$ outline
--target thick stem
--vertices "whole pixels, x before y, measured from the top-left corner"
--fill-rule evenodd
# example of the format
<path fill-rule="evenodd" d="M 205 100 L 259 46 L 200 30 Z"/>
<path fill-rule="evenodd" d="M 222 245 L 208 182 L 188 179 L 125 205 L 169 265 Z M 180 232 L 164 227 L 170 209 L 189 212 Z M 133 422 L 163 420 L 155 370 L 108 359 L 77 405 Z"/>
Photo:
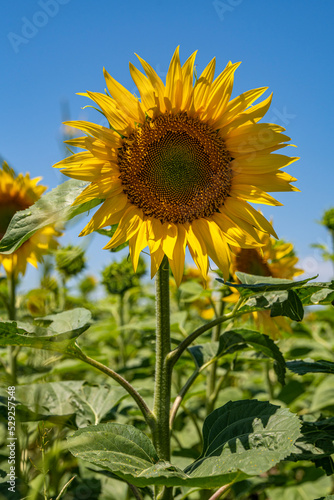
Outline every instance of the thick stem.
<path fill-rule="evenodd" d="M 156 356 L 155 377 L 154 400 L 153 411 L 156 417 L 156 422 L 155 431 L 153 437 L 157 452 L 160 459 L 170 461 L 170 443 L 169 420 L 171 389 L 171 371 L 166 362 L 167 357 L 171 350 L 170 329 L 169 281 L 169 266 L 167 258 L 165 256 L 156 275 Z"/>
<path fill-rule="evenodd" d="M 161 460 L 170 461 L 170 435 L 169 422 L 171 391 L 171 367 L 167 362 L 167 358 L 171 350 L 170 327 L 169 269 L 169 265 L 167 257 L 165 255 L 156 276 L 156 357 L 155 376 L 154 399 L 153 413 L 156 419 L 153 434 L 153 441 L 158 455 Z M 169 500 L 173 498 L 172 493 L 172 488 L 165 488 L 159 492 L 157 498 L 160 500 Z"/>

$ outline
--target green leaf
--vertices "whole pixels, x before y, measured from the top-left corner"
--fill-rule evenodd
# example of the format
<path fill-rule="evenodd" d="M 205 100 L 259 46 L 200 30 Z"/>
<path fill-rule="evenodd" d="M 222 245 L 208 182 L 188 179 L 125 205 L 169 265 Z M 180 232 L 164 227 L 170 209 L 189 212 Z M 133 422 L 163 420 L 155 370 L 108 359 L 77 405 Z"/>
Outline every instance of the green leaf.
<path fill-rule="evenodd" d="M 73 415 L 75 417 L 76 427 L 82 427 L 92 424 L 96 425 L 118 404 L 129 394 L 117 384 L 115 386 L 108 384 L 101 386 L 96 386 L 87 384 L 83 381 L 63 381 L 61 382 L 41 383 L 26 385 L 21 385 L 17 387 L 16 396 L 16 400 L 26 407 L 30 411 L 38 415 L 40 419 L 55 421 L 56 417 Z M 32 415 L 29 419 L 36 418 Z"/>
<path fill-rule="evenodd" d="M 331 457 L 334 453 L 334 417 L 313 422 L 304 421 L 302 424 L 301 433 L 301 437 L 296 441 L 291 455 L 286 459 L 290 461 L 309 460 L 314 462 L 316 466 L 320 466 L 326 471 L 327 475 L 332 475 L 334 471 Z"/>
<path fill-rule="evenodd" d="M 309 305 L 321 304 L 324 305 L 333 303 L 334 299 L 334 279 L 330 282 L 316 282 L 309 285 L 305 285 L 298 289 L 296 291 L 304 306 Z"/>
<path fill-rule="evenodd" d="M 207 362 L 214 358 L 218 358 L 224 355 L 244 348 L 250 345 L 255 351 L 260 352 L 266 356 L 276 361 L 276 370 L 279 382 L 284 386 L 285 370 L 285 360 L 278 347 L 270 337 L 255 331 L 241 328 L 225 332 L 220 338 L 219 342 L 214 342 L 193 346 L 188 349 L 192 356 L 198 368 L 200 368 Z"/>
<path fill-rule="evenodd" d="M 217 278 L 217 281 L 221 282 L 229 286 L 238 288 L 240 293 L 244 296 L 256 294 L 261 293 L 259 292 L 290 290 L 288 289 L 298 288 L 303 285 L 307 283 L 318 276 L 299 281 L 295 281 L 291 280 L 260 276 L 252 275 L 245 273 L 240 272 L 236 272 L 236 274 L 240 282 L 241 283 L 237 283 L 225 282 L 224 280 Z"/>
<path fill-rule="evenodd" d="M 74 217 L 95 207 L 103 201 L 98 199 L 87 202 L 77 206 L 72 205 L 75 199 L 83 190 L 87 186 L 87 182 L 72 179 L 63 183 L 43 196 L 34 204 L 25 210 L 15 213 L 0 244 L 0 253 L 9 254 L 16 250 L 29 238 L 37 231 L 51 224 L 59 224 L 71 219 Z"/>
<path fill-rule="evenodd" d="M 307 373 L 329 373 L 334 374 L 334 362 L 323 360 L 319 360 L 315 362 L 311 362 L 299 360 L 294 361 L 288 361 L 286 364 L 291 371 L 300 375 L 303 375 Z"/>
<path fill-rule="evenodd" d="M 326 409 L 334 409 L 334 393 L 333 389 L 334 379 L 334 375 L 327 375 L 325 379 L 317 386 L 313 396 L 311 406 L 309 410 L 310 412 L 314 412 L 319 411 Z"/>
<path fill-rule="evenodd" d="M 318 495 L 325 494 L 331 490 L 331 479 L 322 475 L 321 472 L 313 467 L 305 467 L 299 469 L 299 477 L 293 483 L 291 479 L 283 486 L 271 489 L 268 488 L 266 491 L 270 500 L 312 500 L 317 497 L 319 499 Z"/>
<path fill-rule="evenodd" d="M 81 429 L 68 438 L 68 447 L 74 455 L 93 464 L 111 471 L 121 478 L 138 487 L 150 485 L 185 486 L 208 488 L 216 487 L 233 480 L 241 480 L 250 475 L 256 475 L 264 472 L 291 453 L 295 441 L 299 436 L 300 423 L 298 418 L 286 409 L 282 409 L 269 403 L 254 400 L 246 401 L 230 402 L 209 415 L 205 421 L 203 429 L 204 445 L 202 456 L 183 471 L 170 463 L 160 460 L 149 438 L 135 427 L 113 423 L 101 424 Z"/>
<path fill-rule="evenodd" d="M 65 353 L 74 356 L 79 353 L 80 349 L 76 344 L 76 338 L 89 328 L 91 315 L 90 311 L 83 308 L 78 308 L 70 311 L 66 311 L 55 315 L 51 315 L 43 318 L 39 321 L 50 323 L 47 328 L 33 325 L 17 324 L 17 322 L 0 322 L 0 346 L 22 346 L 55 351 Z"/>
<path fill-rule="evenodd" d="M 185 472 L 193 477 L 200 476 L 205 476 L 228 468 L 233 470 L 238 469 L 249 475 L 258 475 L 268 470 L 291 453 L 295 441 L 300 435 L 300 423 L 297 416 L 284 409 L 272 404 L 255 400 L 228 402 L 222 407 L 213 411 L 205 420 L 203 427 L 203 451 L 201 455 L 193 464 L 186 468 Z"/>
<path fill-rule="evenodd" d="M 304 310 L 303 305 L 301 301 L 296 292 L 292 290 L 288 290 L 286 300 L 282 301 L 278 301 L 274 302 L 271 308 L 271 317 L 282 316 L 286 316 L 296 321 L 302 321 L 304 314 Z"/>

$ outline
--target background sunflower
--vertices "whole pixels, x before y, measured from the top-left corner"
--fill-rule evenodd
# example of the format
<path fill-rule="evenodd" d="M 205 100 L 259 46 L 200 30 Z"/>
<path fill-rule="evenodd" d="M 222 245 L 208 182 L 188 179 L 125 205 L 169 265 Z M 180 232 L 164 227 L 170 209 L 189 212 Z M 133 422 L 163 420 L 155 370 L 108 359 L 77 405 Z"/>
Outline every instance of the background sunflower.
<path fill-rule="evenodd" d="M 12 170 L 5 161 L 0 169 L 0 240 L 2 239 L 13 216 L 17 211 L 24 210 L 30 206 L 38 200 L 47 188 L 42 185 L 37 185 L 41 178 L 37 178 L 31 179 L 29 174 L 21 174 L 15 175 L 13 168 Z M 56 239 L 61 233 L 51 226 L 46 227 L 46 228 L 39 230 L 24 243 L 13 253 L 8 255 L 4 254 L 0 254 L 0 269 L 2 265 L 8 276 L 13 274 L 15 278 L 20 274 L 24 275 L 26 271 L 27 262 L 37 268 L 38 262 L 41 262 L 43 255 L 49 251 L 57 248 L 58 244 Z"/>

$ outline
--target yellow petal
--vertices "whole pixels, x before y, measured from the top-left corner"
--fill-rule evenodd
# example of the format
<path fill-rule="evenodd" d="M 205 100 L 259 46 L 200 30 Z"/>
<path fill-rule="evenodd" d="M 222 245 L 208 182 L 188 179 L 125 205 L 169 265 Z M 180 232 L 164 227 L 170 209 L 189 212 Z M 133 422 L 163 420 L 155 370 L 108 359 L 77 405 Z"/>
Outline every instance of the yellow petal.
<path fill-rule="evenodd" d="M 224 70 L 216 79 L 212 84 L 208 98 L 206 109 L 202 114 L 202 118 L 207 120 L 209 124 L 211 124 L 218 119 L 224 112 L 231 95 L 233 87 L 234 72 L 240 64 L 240 62 L 233 64 L 229 63 Z"/>
<path fill-rule="evenodd" d="M 186 230 L 182 224 L 177 224 L 177 236 L 173 252 L 173 256 L 171 260 L 169 257 L 169 261 L 174 278 L 177 286 L 179 286 L 183 277 L 185 256 L 186 241 Z"/>
<path fill-rule="evenodd" d="M 200 233 L 196 235 L 194 233 L 193 228 L 194 227 L 190 224 L 186 226 L 187 238 L 187 244 L 191 255 L 196 265 L 201 273 L 202 277 L 205 281 L 207 280 L 208 266 L 208 256 L 206 247 L 203 239 Z"/>
<path fill-rule="evenodd" d="M 107 199 L 99 209 L 95 213 L 90 221 L 82 231 L 81 230 L 80 236 L 84 236 L 91 233 L 95 230 L 114 224 L 120 220 L 126 207 L 128 200 L 125 194 L 120 194 L 113 198 Z"/>
<path fill-rule="evenodd" d="M 155 114 L 157 109 L 155 96 L 156 98 L 155 90 L 150 81 L 146 76 L 137 69 L 134 65 L 130 63 L 130 72 L 133 79 L 139 91 L 141 98 L 142 106 L 146 112 L 153 111 L 152 116 Z"/>
<path fill-rule="evenodd" d="M 265 92 L 269 87 L 263 87 L 261 88 L 253 89 L 241 94 L 229 102 L 224 113 L 221 116 L 214 124 L 214 128 L 221 128 L 225 126 L 234 120 L 249 106 Z"/>
<path fill-rule="evenodd" d="M 117 106 L 116 102 L 109 96 L 105 94 L 93 92 L 88 91 L 87 94 L 101 109 L 109 122 L 113 130 L 117 131 L 120 135 L 125 135 L 130 134 L 135 122 L 128 117 L 124 116 L 124 114 Z M 118 141 L 120 138 L 118 135 Z"/>
<path fill-rule="evenodd" d="M 215 63 L 216 61 L 214 57 L 206 67 L 197 81 L 194 88 L 194 105 L 196 112 L 206 105 L 207 98 L 209 94 L 211 85 L 213 80 L 215 69 Z"/>
<path fill-rule="evenodd" d="M 227 148 L 232 157 L 236 154 L 245 154 L 253 152 L 253 151 L 262 150 L 275 146 L 280 143 L 290 141 L 289 137 L 281 133 L 285 129 L 275 124 L 261 123 L 259 124 L 252 124 L 243 126 L 233 130 L 226 136 L 224 138 Z"/>
<path fill-rule="evenodd" d="M 271 224 L 264 216 L 245 201 L 236 199 L 232 197 L 228 197 L 224 203 L 224 211 L 227 211 L 227 215 L 231 214 L 234 216 L 242 219 L 248 223 L 254 226 L 261 231 L 271 234 L 276 238 L 278 238 L 276 233 L 273 228 Z"/>
<path fill-rule="evenodd" d="M 204 219 L 197 219 L 192 222 L 193 229 L 196 236 L 201 235 L 208 251 L 208 254 L 222 272 L 225 280 L 228 280 L 229 276 L 230 256 L 228 248 L 224 239 L 224 235 L 218 225 L 213 221 L 209 220 L 202 218 Z"/>
<path fill-rule="evenodd" d="M 297 180 L 295 177 L 293 177 L 285 172 L 280 171 L 276 173 L 256 174 L 239 174 L 234 177 L 233 184 L 236 188 L 237 185 L 246 185 L 250 184 L 254 185 L 264 191 L 269 192 L 296 191 L 300 190 L 294 186 L 290 185 L 289 182 L 293 182 Z"/>
<path fill-rule="evenodd" d="M 162 231 L 164 235 L 162 241 L 162 249 L 169 259 L 173 258 L 174 249 L 177 238 L 177 228 L 175 224 L 166 222 L 162 226 Z"/>
<path fill-rule="evenodd" d="M 224 238 L 228 244 L 239 247 L 246 248 L 251 248 L 255 246 L 258 246 L 258 242 L 249 234 L 244 231 L 233 221 L 226 214 L 217 212 L 213 214 L 210 218 L 218 225 L 224 234 Z"/>
<path fill-rule="evenodd" d="M 237 184 L 233 184 L 233 189 L 231 193 L 231 196 L 254 203 L 259 203 L 268 205 L 279 206 L 283 205 L 275 199 L 270 195 L 262 190 L 253 185 Z"/>
<path fill-rule="evenodd" d="M 76 199 L 73 205 L 77 205 L 94 199 L 104 199 L 108 198 L 113 195 L 114 196 L 119 194 L 123 192 L 123 187 L 120 179 L 116 176 L 108 176 L 107 178 L 103 178 L 97 182 L 92 183 L 86 188 L 83 191 Z"/>
<path fill-rule="evenodd" d="M 145 116 L 141 108 L 139 100 L 124 87 L 118 82 L 104 69 L 104 75 L 107 85 L 109 91 L 111 95 L 115 100 L 124 113 L 133 119 L 136 123 L 143 123 L 145 119 Z"/>
<path fill-rule="evenodd" d="M 155 90 L 158 97 L 158 101 L 161 113 L 164 113 L 166 109 L 165 104 L 164 98 L 165 94 L 165 87 L 163 83 L 160 78 L 151 66 L 139 56 L 136 53 L 136 55 L 140 61 L 147 76 L 151 83 L 151 84 Z"/>
<path fill-rule="evenodd" d="M 279 169 L 289 165 L 299 159 L 298 157 L 289 157 L 284 155 L 276 154 L 259 154 L 253 153 L 249 155 L 244 155 L 234 160 L 230 164 L 234 172 L 238 173 L 249 174 L 263 174 L 278 170 Z"/>
<path fill-rule="evenodd" d="M 166 107 L 168 106 L 169 110 L 176 112 L 181 109 L 182 99 L 183 86 L 182 79 L 182 71 L 179 56 L 179 47 L 177 47 L 172 58 L 166 77 L 165 100 Z"/>
<path fill-rule="evenodd" d="M 136 272 L 138 264 L 140 253 L 148 244 L 147 231 L 147 224 L 145 219 L 140 226 L 138 232 L 133 236 L 129 240 L 129 249 L 132 262 L 135 273 Z"/>
<path fill-rule="evenodd" d="M 197 52 L 196 50 L 187 60 L 182 67 L 183 91 L 181 110 L 189 110 L 190 106 L 193 96 L 193 91 L 194 69 L 194 65 Z"/>
<path fill-rule="evenodd" d="M 161 264 L 163 258 L 165 254 L 164 253 L 160 245 L 154 252 L 150 254 L 151 258 L 151 278 L 153 278 L 158 270 Z"/>
<path fill-rule="evenodd" d="M 148 236 L 148 242 L 149 248 L 151 253 L 154 253 L 161 245 L 161 241 L 164 235 L 162 223 L 158 219 L 152 218 L 148 218 L 147 220 Z"/>
<path fill-rule="evenodd" d="M 119 224 L 115 233 L 104 249 L 108 249 L 116 247 L 124 243 L 137 233 L 140 226 L 143 220 L 143 215 L 142 210 L 130 205 L 126 210 L 123 215 L 119 222 Z"/>
<path fill-rule="evenodd" d="M 228 134 L 239 127 L 246 125 L 250 125 L 258 122 L 267 112 L 271 104 L 273 93 L 268 98 L 254 106 L 251 107 L 239 115 L 226 126 L 224 124 L 220 127 L 219 125 L 220 119 L 214 126 L 214 128 L 220 128 L 220 134 L 220 135 L 224 136 Z"/>
<path fill-rule="evenodd" d="M 62 123 L 67 126 L 80 130 L 102 141 L 107 145 L 112 148 L 116 148 L 120 147 L 120 138 L 111 130 L 107 128 L 100 125 L 84 121 L 78 121 L 66 121 Z M 88 93 L 92 95 L 94 93 Z"/>

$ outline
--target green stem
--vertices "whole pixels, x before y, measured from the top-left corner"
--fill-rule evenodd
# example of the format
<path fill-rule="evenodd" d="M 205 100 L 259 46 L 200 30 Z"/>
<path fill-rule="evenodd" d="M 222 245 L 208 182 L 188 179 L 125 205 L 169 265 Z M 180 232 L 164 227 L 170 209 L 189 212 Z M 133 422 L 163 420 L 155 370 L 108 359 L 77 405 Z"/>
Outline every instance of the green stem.
<path fill-rule="evenodd" d="M 9 311 L 9 320 L 16 321 L 16 279 L 14 273 L 11 273 L 8 277 L 9 304 L 8 313 Z M 10 379 L 10 384 L 14 386 L 17 384 L 17 359 L 18 351 L 15 346 L 8 346 L 8 371 Z"/>
<path fill-rule="evenodd" d="M 244 314 L 244 312 L 238 312 L 238 310 L 242 305 L 245 299 L 240 297 L 232 312 L 228 314 L 222 316 L 213 320 L 199 328 L 194 331 L 175 348 L 168 356 L 167 362 L 170 366 L 172 368 L 178 360 L 182 354 L 194 341 L 198 337 L 204 333 L 211 329 L 217 325 L 229 320 L 233 319 L 238 316 Z"/>
<path fill-rule="evenodd" d="M 215 360 L 212 364 L 209 370 L 207 381 L 206 392 L 206 408 L 207 414 L 211 413 L 213 410 L 215 402 L 215 391 L 217 374 L 218 360 Z M 220 323 L 215 326 L 212 331 L 212 339 L 211 337 L 212 342 L 218 342 L 220 337 L 221 329 L 222 324 Z M 224 316 L 223 315 L 225 305 L 225 301 L 221 300 L 218 315 L 218 317 Z"/>
<path fill-rule="evenodd" d="M 80 359 L 86 363 L 94 367 L 107 375 L 117 382 L 130 394 L 137 404 L 143 415 L 147 423 L 152 430 L 155 426 L 155 418 L 153 414 L 149 408 L 144 400 L 131 384 L 119 374 L 101 363 L 88 356 L 79 349 L 76 352 L 76 357 Z"/>
<path fill-rule="evenodd" d="M 125 324 L 124 319 L 124 292 L 123 292 L 119 294 L 119 325 L 121 329 L 119 337 L 120 357 L 120 365 L 122 368 L 125 367 L 126 363 L 125 346 L 124 335 L 124 331 L 122 328 Z"/>
<path fill-rule="evenodd" d="M 171 350 L 170 325 L 169 270 L 169 265 L 167 257 L 165 255 L 156 276 L 156 357 L 155 376 L 154 399 L 153 412 L 156 419 L 152 437 L 158 455 L 161 460 L 170 462 L 170 435 L 169 422 L 171 391 L 171 377 L 172 369 L 167 360 Z M 164 487 L 159 493 L 157 497 L 160 500 L 168 500 L 173 499 L 172 488 Z"/>

